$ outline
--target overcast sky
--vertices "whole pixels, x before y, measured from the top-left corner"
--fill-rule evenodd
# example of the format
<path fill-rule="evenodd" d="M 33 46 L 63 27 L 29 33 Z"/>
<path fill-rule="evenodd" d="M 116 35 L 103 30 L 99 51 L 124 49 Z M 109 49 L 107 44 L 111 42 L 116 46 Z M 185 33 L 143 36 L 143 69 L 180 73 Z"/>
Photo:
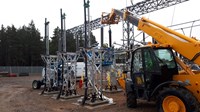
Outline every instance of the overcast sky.
<path fill-rule="evenodd" d="M 18 28 L 21 26 L 29 24 L 32 19 L 37 27 L 41 33 L 41 36 L 44 36 L 44 24 L 45 18 L 50 21 L 49 32 L 51 37 L 54 29 L 58 26 L 60 27 L 60 9 L 62 8 L 63 12 L 66 13 L 66 29 L 69 29 L 73 27 L 84 23 L 83 0 L 0 0 L 1 4 L 0 11 L 1 16 L 0 17 L 0 24 L 4 24 L 4 27 L 13 25 Z M 200 0 L 189 0 L 189 1 L 181 4 L 164 9 L 147 14 L 141 16 L 144 16 L 165 26 L 170 26 L 168 25 L 175 24 L 200 19 L 200 6 L 199 8 Z M 100 17 L 102 12 L 110 12 L 112 8 L 121 9 L 127 6 L 131 6 L 130 0 L 90 0 L 90 13 L 92 20 Z M 122 24 L 111 26 L 112 30 L 112 34 L 113 40 L 119 43 L 123 43 L 119 40 L 122 39 Z M 199 34 L 200 27 L 197 27 L 192 30 L 192 36 L 200 37 L 200 32 Z M 94 35 L 97 37 L 97 41 L 99 41 L 100 33 L 100 29 L 93 31 Z M 105 28 L 104 33 L 105 38 L 105 42 L 108 42 L 108 28 Z M 134 3 L 140 2 L 142 0 L 133 0 Z M 190 30 L 186 30 L 186 35 L 189 35 Z M 194 23 L 199 25 L 200 23 Z M 172 15 L 174 11 L 174 16 Z"/>

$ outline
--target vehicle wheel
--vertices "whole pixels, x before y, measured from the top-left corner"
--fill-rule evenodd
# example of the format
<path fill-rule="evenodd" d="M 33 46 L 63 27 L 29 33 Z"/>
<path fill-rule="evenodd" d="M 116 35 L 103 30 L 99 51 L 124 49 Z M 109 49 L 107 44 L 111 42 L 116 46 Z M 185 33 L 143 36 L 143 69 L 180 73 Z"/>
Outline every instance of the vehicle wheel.
<path fill-rule="evenodd" d="M 176 88 L 172 87 L 170 88 L 166 88 L 160 92 L 158 98 L 157 102 L 157 106 L 158 112 L 198 112 L 199 106 L 198 102 L 194 96 L 187 90 L 182 88 Z"/>
<path fill-rule="evenodd" d="M 40 81 L 36 80 L 35 79 L 32 83 L 32 88 L 35 89 L 40 89 L 41 85 Z"/>
<path fill-rule="evenodd" d="M 127 95 L 127 101 L 126 99 L 127 103 L 127 107 L 130 108 L 136 108 L 137 107 L 137 103 L 136 94 L 133 92 L 128 92 Z"/>

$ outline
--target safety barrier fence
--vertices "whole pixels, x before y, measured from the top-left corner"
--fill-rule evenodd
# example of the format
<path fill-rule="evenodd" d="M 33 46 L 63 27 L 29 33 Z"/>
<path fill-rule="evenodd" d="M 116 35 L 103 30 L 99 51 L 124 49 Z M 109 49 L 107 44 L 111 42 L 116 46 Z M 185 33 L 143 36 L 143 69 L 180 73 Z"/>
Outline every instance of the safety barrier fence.
<path fill-rule="evenodd" d="M 3 72 L 20 74 L 21 73 L 38 74 L 42 73 L 42 70 L 43 66 L 0 66 L 0 73 Z"/>

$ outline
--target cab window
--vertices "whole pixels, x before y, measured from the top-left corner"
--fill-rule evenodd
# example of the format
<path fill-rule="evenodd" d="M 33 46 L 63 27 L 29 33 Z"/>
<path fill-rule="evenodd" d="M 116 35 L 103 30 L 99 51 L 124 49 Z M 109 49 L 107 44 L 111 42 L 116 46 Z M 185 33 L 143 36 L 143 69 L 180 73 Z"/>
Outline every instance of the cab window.
<path fill-rule="evenodd" d="M 134 53 L 133 60 L 132 64 L 133 62 L 132 66 L 133 64 L 133 72 L 136 73 L 143 71 L 142 60 L 142 56 L 141 49 L 138 50 Z"/>
<path fill-rule="evenodd" d="M 154 51 L 154 52 L 158 59 L 160 63 L 161 63 L 168 66 L 168 68 L 175 68 L 176 66 L 173 56 L 172 52 L 168 49 L 157 49 L 155 50 Z"/>

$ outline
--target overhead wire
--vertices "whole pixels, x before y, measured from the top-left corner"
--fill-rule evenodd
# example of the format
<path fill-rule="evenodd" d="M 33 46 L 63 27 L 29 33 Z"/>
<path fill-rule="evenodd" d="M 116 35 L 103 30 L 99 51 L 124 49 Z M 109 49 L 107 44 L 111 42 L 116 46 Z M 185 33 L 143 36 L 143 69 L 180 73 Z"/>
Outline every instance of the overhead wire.
<path fill-rule="evenodd" d="M 172 15 L 171 26 L 173 23 L 175 13 L 176 5 L 174 5 L 174 7 Z"/>

